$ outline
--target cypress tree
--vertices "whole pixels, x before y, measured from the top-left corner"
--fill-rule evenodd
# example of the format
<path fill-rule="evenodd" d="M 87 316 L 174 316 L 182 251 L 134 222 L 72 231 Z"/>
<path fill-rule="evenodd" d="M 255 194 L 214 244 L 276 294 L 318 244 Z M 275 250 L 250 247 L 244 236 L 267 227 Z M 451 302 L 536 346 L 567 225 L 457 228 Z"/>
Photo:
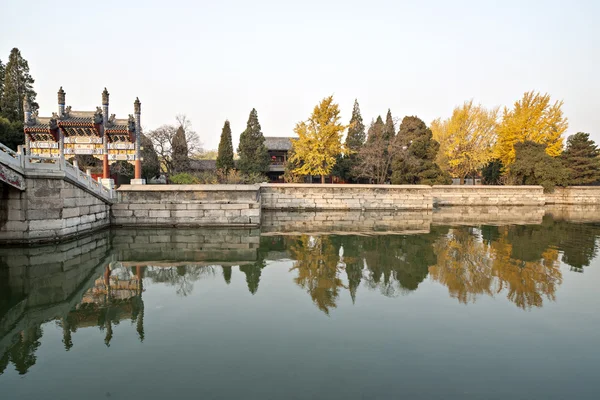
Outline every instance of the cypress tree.
<path fill-rule="evenodd" d="M 189 170 L 189 162 L 187 141 L 185 135 L 185 131 L 182 125 L 177 130 L 177 131 L 173 137 L 172 142 L 172 168 L 175 173 L 185 172 Z"/>
<path fill-rule="evenodd" d="M 265 140 L 258 120 L 257 111 L 253 108 L 249 116 L 246 130 L 240 136 L 240 142 L 238 148 L 239 159 L 238 164 L 238 169 L 245 174 L 263 174 L 268 171 L 270 162 L 267 149 L 265 145 Z"/>
<path fill-rule="evenodd" d="M 148 137 L 141 133 L 140 143 L 143 148 L 141 151 L 142 161 L 142 175 L 145 179 L 149 180 L 156 176 L 160 173 L 160 163 L 159 159 L 152 142 Z"/>
<path fill-rule="evenodd" d="M 30 76 L 28 63 L 22 56 L 20 52 L 17 48 L 12 48 L 9 59 L 5 67 L 2 97 L 0 100 L 0 110 L 2 110 L 2 115 L 12 121 L 23 121 L 24 117 L 23 104 L 24 96 L 31 102 L 32 110 L 37 110 L 37 103 L 34 102 L 37 93 L 33 89 L 34 79 Z"/>
<path fill-rule="evenodd" d="M 392 110 L 388 109 L 384 130 L 384 135 L 385 139 L 389 141 L 395 137 L 395 129 L 391 111 Z"/>
<path fill-rule="evenodd" d="M 378 116 L 374 123 L 372 121 L 371 125 L 368 130 L 367 137 L 367 141 L 369 141 L 374 139 L 379 135 L 383 135 L 385 130 L 385 126 L 381 116 Z"/>
<path fill-rule="evenodd" d="M 5 70 L 5 66 L 0 58 L 0 115 L 2 115 L 1 100 L 3 96 L 4 88 Z"/>
<path fill-rule="evenodd" d="M 569 183 L 573 185 L 580 185 L 592 183 L 600 181 L 600 151 L 594 141 L 590 140 L 588 133 L 580 132 L 568 137 L 566 149 L 560 156 L 564 164 L 569 170 Z"/>
<path fill-rule="evenodd" d="M 232 137 L 231 133 L 230 122 L 226 120 L 223 127 L 218 148 L 218 153 L 216 161 L 216 168 L 222 170 L 228 175 L 229 170 L 234 168 L 233 152 Z"/>
<path fill-rule="evenodd" d="M 347 154 L 338 156 L 336 163 L 332 171 L 332 174 L 346 181 L 353 181 L 351 173 L 358 161 L 357 157 L 358 157 L 357 153 L 364 144 L 366 139 L 365 127 L 357 100 L 355 98 L 352 114 L 348 128 L 348 132 L 346 137 L 345 144 L 346 149 L 349 150 Z"/>
<path fill-rule="evenodd" d="M 364 143 L 366 139 L 365 127 L 358 103 L 356 99 L 355 100 L 351 118 L 345 143 L 347 148 L 353 151 L 358 151 Z"/>
<path fill-rule="evenodd" d="M 510 168 L 510 173 L 518 184 L 527 185 L 539 185 L 543 186 L 546 192 L 552 192 L 556 186 L 564 186 L 568 182 L 569 172 L 557 157 L 552 157 L 546 153 L 546 145 L 530 141 L 520 142 L 515 144 L 515 160 Z"/>
<path fill-rule="evenodd" d="M 393 184 L 451 184 L 452 180 L 448 173 L 443 171 L 435 162 L 436 157 L 439 150 L 439 143 L 433 139 L 431 131 L 422 120 L 414 116 L 403 118 L 398 134 L 400 142 L 404 149 L 395 157 L 392 167 L 392 175 L 391 180 Z"/>

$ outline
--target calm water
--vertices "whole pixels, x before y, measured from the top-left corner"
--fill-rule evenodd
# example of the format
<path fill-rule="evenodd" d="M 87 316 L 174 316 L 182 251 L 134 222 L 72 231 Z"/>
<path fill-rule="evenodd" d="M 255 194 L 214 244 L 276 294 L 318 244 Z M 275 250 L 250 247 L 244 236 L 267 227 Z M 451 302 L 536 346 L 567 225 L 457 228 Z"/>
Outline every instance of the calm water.
<path fill-rule="evenodd" d="M 141 399 L 188 398 L 301 399 L 600 399 L 598 368 L 600 361 L 600 265 L 597 257 L 600 225 L 570 223 L 545 217 L 540 224 L 497 226 L 430 226 L 428 233 L 339 235 L 266 235 L 254 230 L 118 230 L 55 246 L 0 250 L 0 399 Z"/>

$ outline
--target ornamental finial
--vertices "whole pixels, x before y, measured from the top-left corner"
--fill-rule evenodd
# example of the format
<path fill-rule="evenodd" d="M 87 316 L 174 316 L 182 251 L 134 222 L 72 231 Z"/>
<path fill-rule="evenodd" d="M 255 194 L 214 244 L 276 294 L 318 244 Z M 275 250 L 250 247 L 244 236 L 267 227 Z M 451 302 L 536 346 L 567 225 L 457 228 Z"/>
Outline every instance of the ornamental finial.
<path fill-rule="evenodd" d="M 141 102 L 140 102 L 138 97 L 136 97 L 136 99 L 134 103 L 134 110 L 135 114 L 140 114 L 141 112 Z"/>
<path fill-rule="evenodd" d="M 109 94 L 105 86 L 103 93 L 102 91 L 102 105 L 108 105 L 109 103 Z"/>
<path fill-rule="evenodd" d="M 57 94 L 58 94 L 58 104 L 64 105 L 65 104 L 65 100 L 66 94 L 62 87 L 63 86 L 61 86 Z"/>

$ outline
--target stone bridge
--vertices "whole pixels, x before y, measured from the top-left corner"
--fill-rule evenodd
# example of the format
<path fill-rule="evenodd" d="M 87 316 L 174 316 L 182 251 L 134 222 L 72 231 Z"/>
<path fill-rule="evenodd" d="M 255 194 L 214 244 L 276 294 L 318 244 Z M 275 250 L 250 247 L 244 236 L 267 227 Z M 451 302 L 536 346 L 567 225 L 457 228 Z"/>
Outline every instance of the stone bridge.
<path fill-rule="evenodd" d="M 20 154 L 0 144 L 0 243 L 20 242 L 20 243 L 49 241 L 77 235 L 92 231 L 110 223 L 110 206 L 113 200 L 114 192 L 106 188 L 92 178 L 90 174 L 81 172 L 78 167 L 68 162 L 63 158 L 44 158 Z"/>

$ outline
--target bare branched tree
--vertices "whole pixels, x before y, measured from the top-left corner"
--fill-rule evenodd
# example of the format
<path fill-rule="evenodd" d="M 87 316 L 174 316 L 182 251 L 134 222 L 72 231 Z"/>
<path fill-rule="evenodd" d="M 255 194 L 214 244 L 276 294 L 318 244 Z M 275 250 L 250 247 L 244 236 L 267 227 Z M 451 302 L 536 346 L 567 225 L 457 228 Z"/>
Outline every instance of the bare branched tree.
<path fill-rule="evenodd" d="M 399 140 L 395 137 L 390 140 L 386 139 L 382 132 L 377 131 L 373 122 L 369 131 L 369 137 L 366 143 L 360 149 L 358 153 L 358 162 L 354 167 L 351 172 L 354 177 L 366 179 L 375 184 L 384 184 L 389 180 L 392 163 L 395 157 L 403 150 Z"/>
<path fill-rule="evenodd" d="M 184 115 L 177 115 L 176 118 L 177 123 L 170 125 L 163 125 L 156 129 L 151 131 L 146 135 L 152 142 L 161 164 L 163 170 L 170 175 L 174 170 L 172 153 L 173 147 L 173 139 L 181 126 L 184 129 L 188 152 L 188 156 L 191 157 L 198 153 L 202 152 L 202 144 L 197 133 L 193 129 L 190 120 Z"/>

